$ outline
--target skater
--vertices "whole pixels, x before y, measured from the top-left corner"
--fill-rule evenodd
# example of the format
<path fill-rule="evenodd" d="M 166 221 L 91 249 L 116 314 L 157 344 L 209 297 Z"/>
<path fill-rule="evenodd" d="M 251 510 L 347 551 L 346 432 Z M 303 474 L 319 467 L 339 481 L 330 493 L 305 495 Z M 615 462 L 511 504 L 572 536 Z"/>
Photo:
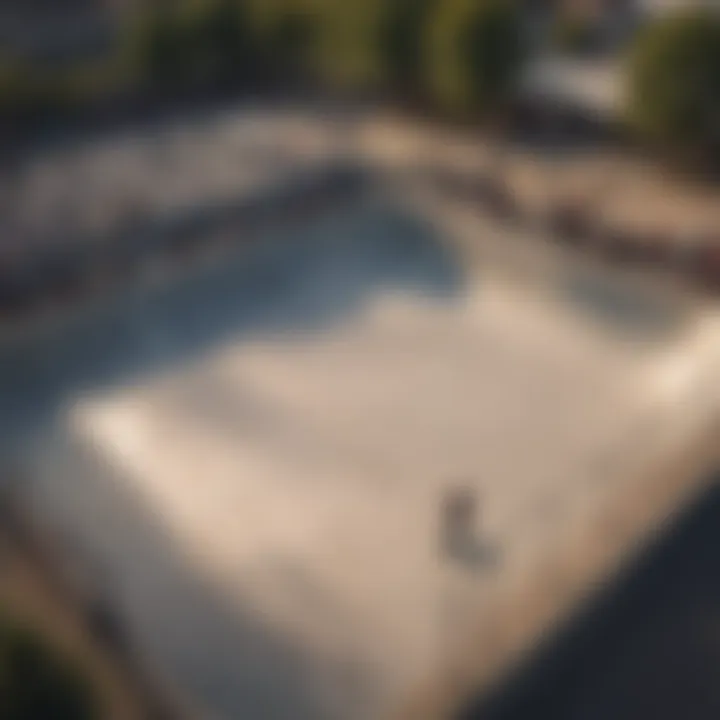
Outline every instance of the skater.
<path fill-rule="evenodd" d="M 442 516 L 442 539 L 443 551 L 446 556 L 457 559 L 464 555 L 467 548 L 475 542 L 478 505 L 476 494 L 469 486 L 463 484 L 455 486 L 447 491 L 443 501 Z"/>
<path fill-rule="evenodd" d="M 481 502 L 478 496 L 478 491 L 468 484 L 458 484 L 447 490 L 443 498 L 441 513 L 441 552 L 444 558 L 460 564 L 469 569 L 476 570 L 483 570 L 496 565 L 499 561 L 498 548 L 486 538 L 481 525 Z"/>

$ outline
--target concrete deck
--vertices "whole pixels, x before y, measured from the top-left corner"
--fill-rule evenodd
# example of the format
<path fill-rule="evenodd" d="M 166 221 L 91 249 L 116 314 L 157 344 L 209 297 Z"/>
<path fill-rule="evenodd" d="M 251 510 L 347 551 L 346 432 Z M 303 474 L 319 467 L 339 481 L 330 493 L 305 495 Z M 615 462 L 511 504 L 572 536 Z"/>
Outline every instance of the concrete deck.
<path fill-rule="evenodd" d="M 537 242 L 527 243 L 463 210 L 421 194 L 400 192 L 271 237 L 251 250 L 171 283 L 132 293 L 2 351 L 0 358 L 0 419 L 7 455 L 23 492 L 79 580 L 103 588 L 153 669 L 182 689 L 202 718 L 375 718 L 394 711 L 453 659 L 469 633 L 507 617 L 508 598 L 523 618 L 524 583 L 610 507 L 623 507 L 631 492 L 651 493 L 652 486 L 635 482 L 685 449 L 716 418 L 720 327 L 714 308 L 564 258 Z M 239 192 L 241 164 L 216 149 L 193 174 L 192 143 L 184 139 L 187 164 L 145 165 L 151 155 L 140 153 L 124 180 L 145 176 L 148 205 L 157 213 Z M 476 530 L 496 562 L 458 565 L 439 553 L 439 508 L 443 493 L 460 479 L 484 497 L 483 525 Z M 313 161 L 342 147 L 342 137 L 311 124 L 319 144 L 297 144 Z M 610 567 L 584 553 L 577 561 L 585 588 Z M 117 190 L 89 185 L 93 200 L 113 203 Z M 94 178 L 114 163 L 87 151 Z M 214 126 L 216 132 L 243 133 L 229 118 Z M 567 593 L 551 601 L 556 611 L 572 599 Z M 603 547 L 615 531 L 606 529 L 594 546 Z M 670 506 L 683 498 L 683 487 L 668 496 Z M 398 149 L 398 164 L 415 155 Z M 263 117 L 248 121 L 260 133 Z M 261 152 L 263 168 L 276 166 Z"/>
<path fill-rule="evenodd" d="M 701 309 L 659 308 L 664 320 L 627 333 L 606 320 L 594 323 L 571 291 L 553 296 L 558 276 L 528 284 L 512 283 L 513 273 L 462 254 L 462 234 L 491 232 L 453 212 L 432 223 L 409 206 L 380 205 L 332 218 L 293 237 L 277 237 L 252 255 L 113 306 L 4 359 L 5 408 L 25 418 L 28 431 L 15 453 L 26 493 L 83 575 L 103 585 L 148 658 L 211 717 L 377 717 L 393 708 L 448 660 L 482 612 L 483 599 L 497 587 L 512 587 L 554 544 L 588 521 L 609 493 L 622 502 L 623 482 L 703 423 L 716 398 L 713 371 L 720 339 L 716 320 Z M 439 500 L 458 478 L 475 486 L 486 504 L 483 530 L 497 555 L 497 566 L 459 567 L 439 555 Z"/>

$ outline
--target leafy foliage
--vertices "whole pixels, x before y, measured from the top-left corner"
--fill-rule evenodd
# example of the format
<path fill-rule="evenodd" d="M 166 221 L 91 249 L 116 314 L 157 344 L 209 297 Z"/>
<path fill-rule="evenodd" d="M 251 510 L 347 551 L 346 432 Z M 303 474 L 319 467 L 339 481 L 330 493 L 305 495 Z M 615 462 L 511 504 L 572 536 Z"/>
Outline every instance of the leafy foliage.
<path fill-rule="evenodd" d="M 283 0 L 282 4 L 276 4 L 274 11 L 267 22 L 260 40 L 265 49 L 262 53 L 262 65 L 272 70 L 273 79 L 289 83 L 309 80 L 313 75 L 315 59 L 314 50 L 317 44 L 320 29 L 317 15 L 310 4 L 301 0 Z"/>
<path fill-rule="evenodd" d="M 596 30 L 595 25 L 591 18 L 575 12 L 561 12 L 557 16 L 552 27 L 551 34 L 552 43 L 555 48 L 563 53 L 580 54 L 592 49 L 596 39 Z"/>
<path fill-rule="evenodd" d="M 380 40 L 381 26 L 386 0 L 348 0 L 342 3 L 335 0 L 315 0 L 315 9 L 318 25 L 318 33 L 316 37 L 316 64 L 318 80 L 336 89 L 345 90 L 366 89 L 376 85 L 382 76 L 382 60 L 380 50 Z"/>
<path fill-rule="evenodd" d="M 720 15 L 710 10 L 702 9 L 690 9 L 661 20 L 649 27 L 639 37 L 631 55 L 629 78 L 629 113 L 632 123 L 646 137 L 689 159 L 720 159 Z"/>
<path fill-rule="evenodd" d="M 427 34 L 431 13 L 437 0 L 388 0 L 386 7 L 380 36 L 381 52 L 385 85 L 399 96 L 411 96 L 421 94 L 425 90 L 424 38 Z"/>
<path fill-rule="evenodd" d="M 524 41 L 519 8 L 512 0 L 445 0 L 438 4 L 429 26 L 428 51 L 429 74 L 434 94 L 440 106 L 455 112 L 476 114 L 490 112 L 502 106 L 511 99 L 517 86 L 524 59 Z"/>
<path fill-rule="evenodd" d="M 238 85 L 253 75 L 254 52 L 251 34 L 243 6 L 234 0 L 206 0 L 202 2 L 184 3 L 170 9 L 154 8 L 136 18 L 128 34 L 127 46 L 130 53 L 130 61 L 139 79 L 153 90 L 175 92 L 198 87 Z"/>
<path fill-rule="evenodd" d="M 49 117 L 55 118 L 62 114 L 70 112 L 80 107 L 86 100 L 85 88 L 80 81 L 80 73 L 65 70 L 57 71 L 40 71 L 27 62 L 14 58 L 0 59 L 0 120 L 8 127 L 28 125 L 33 126 Z"/>
<path fill-rule="evenodd" d="M 418 97 L 449 110 L 480 113 L 501 105 L 511 97 L 524 56 L 519 12 L 513 0 L 179 0 L 140 6 L 120 34 L 119 62 L 106 60 L 101 72 L 84 72 L 69 83 L 32 72 L 25 68 L 0 69 L 0 113 L 20 109 L 34 113 L 36 108 L 57 110 L 65 101 L 103 94 L 99 83 L 106 82 L 121 94 L 133 90 L 146 97 L 175 97 L 199 91 L 240 91 L 254 87 L 272 85 L 312 84 L 338 91 L 390 90 L 396 98 Z"/>

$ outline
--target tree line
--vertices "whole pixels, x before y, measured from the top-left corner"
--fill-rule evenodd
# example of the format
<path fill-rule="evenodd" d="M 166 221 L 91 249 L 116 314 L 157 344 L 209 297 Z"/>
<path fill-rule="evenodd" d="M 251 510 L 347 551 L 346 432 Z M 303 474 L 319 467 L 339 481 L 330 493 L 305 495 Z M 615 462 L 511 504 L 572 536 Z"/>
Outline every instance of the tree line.
<path fill-rule="evenodd" d="M 511 0 L 176 0 L 142 6 L 126 18 L 107 57 L 66 69 L 38 68 L 16 59 L 0 57 L 0 110 L 25 122 L 30 116 L 43 116 L 49 108 L 70 109 L 115 93 L 134 93 L 164 99 L 199 93 L 301 88 L 345 94 L 373 94 L 454 112 L 482 115 L 508 102 L 522 68 L 524 44 L 519 4 Z"/>
<path fill-rule="evenodd" d="M 27 63 L 0 57 L 0 115 L 20 123 L 89 105 L 108 97 L 146 97 L 161 101 L 206 93 L 239 93 L 262 90 L 320 90 L 336 94 L 368 94 L 453 116 L 480 120 L 507 116 L 514 103 L 526 64 L 532 60 L 525 1 L 521 0 L 167 0 L 141 5 L 124 19 L 106 58 L 60 70 L 34 68 Z M 631 43 L 626 64 L 628 83 L 625 118 L 641 139 L 660 144 L 683 156 L 720 159 L 720 15 L 708 9 L 687 8 L 646 25 Z"/>
<path fill-rule="evenodd" d="M 299 0 L 190 0 L 166 9 L 149 10 L 136 20 L 129 32 L 131 59 L 140 78 L 160 92 L 218 85 L 244 88 L 260 85 L 309 86 L 347 93 L 382 93 L 397 99 L 412 99 L 458 112 L 484 112 L 506 101 L 515 85 L 524 60 L 520 6 L 512 0 Z"/>

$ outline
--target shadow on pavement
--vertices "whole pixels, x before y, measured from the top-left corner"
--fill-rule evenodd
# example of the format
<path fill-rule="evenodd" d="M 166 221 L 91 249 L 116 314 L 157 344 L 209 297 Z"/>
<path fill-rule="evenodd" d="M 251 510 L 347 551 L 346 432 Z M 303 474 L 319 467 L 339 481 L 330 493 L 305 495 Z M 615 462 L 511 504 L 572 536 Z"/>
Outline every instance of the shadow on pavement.
<path fill-rule="evenodd" d="M 135 381 L 193 360 L 223 343 L 259 339 L 279 339 L 320 334 L 342 324 L 374 296 L 386 292 L 405 292 L 447 299 L 460 295 L 464 282 L 461 261 L 428 222 L 398 210 L 353 210 L 298 230 L 295 235 L 287 230 L 247 247 L 236 256 L 165 286 L 125 294 L 58 327 L 37 333 L 27 341 L 4 349 L 0 355 L 0 428 L 7 438 L 51 419 L 58 409 L 91 390 Z"/>
<path fill-rule="evenodd" d="M 720 717 L 720 684 L 717 677 L 720 664 L 720 488 L 714 486 L 698 502 L 657 536 L 653 544 L 604 589 L 586 609 L 546 641 L 500 688 L 469 703 L 458 717 L 467 720 L 635 720 L 646 717 L 655 720 L 713 720 Z"/>

